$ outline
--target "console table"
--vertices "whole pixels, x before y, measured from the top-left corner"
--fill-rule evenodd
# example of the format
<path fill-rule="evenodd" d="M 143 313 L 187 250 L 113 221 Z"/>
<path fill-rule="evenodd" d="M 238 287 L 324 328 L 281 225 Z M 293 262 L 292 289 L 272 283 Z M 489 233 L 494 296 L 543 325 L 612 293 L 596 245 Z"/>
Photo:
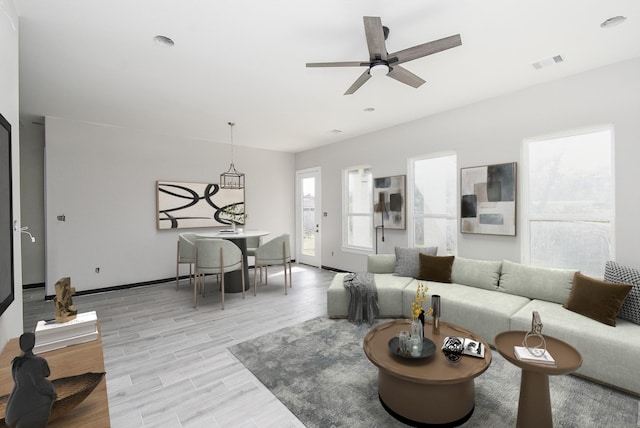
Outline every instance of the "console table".
<path fill-rule="evenodd" d="M 91 372 L 105 372 L 102 344 L 99 324 L 98 326 L 99 334 L 97 339 L 93 341 L 43 353 L 38 355 L 46 359 L 51 371 L 49 380 Z M 91 392 L 89 396 L 68 413 L 48 424 L 48 428 L 63 428 L 110 427 L 109 411 L 106 384 L 106 379 L 103 378 L 99 385 Z M 11 394 L 14 384 L 11 374 L 11 363 L 13 358 L 21 354 L 18 338 L 14 338 L 7 343 L 0 355 L 0 396 Z M 7 425 L 0 423 L 0 428 Z"/>

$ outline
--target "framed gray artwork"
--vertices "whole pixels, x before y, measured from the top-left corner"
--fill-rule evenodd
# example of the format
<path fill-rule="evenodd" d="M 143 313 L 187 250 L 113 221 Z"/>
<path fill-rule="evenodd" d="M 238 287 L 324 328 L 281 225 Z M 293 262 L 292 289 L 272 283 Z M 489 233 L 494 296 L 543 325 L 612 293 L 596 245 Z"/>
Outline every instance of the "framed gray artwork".
<path fill-rule="evenodd" d="M 195 228 L 218 227 L 235 224 L 244 225 L 246 217 L 245 208 L 244 189 L 223 189 L 217 184 L 207 183 L 156 181 L 157 203 L 157 229 Z"/>
<path fill-rule="evenodd" d="M 374 224 L 374 228 L 383 227 L 386 229 L 406 229 L 406 209 L 405 205 L 406 183 L 406 175 L 398 175 L 396 176 L 374 178 L 373 198 Z"/>
<path fill-rule="evenodd" d="M 461 168 L 461 233 L 467 233 L 516 236 L 516 190 L 517 186 L 516 179 L 516 162 L 484 166 L 465 168 Z"/>

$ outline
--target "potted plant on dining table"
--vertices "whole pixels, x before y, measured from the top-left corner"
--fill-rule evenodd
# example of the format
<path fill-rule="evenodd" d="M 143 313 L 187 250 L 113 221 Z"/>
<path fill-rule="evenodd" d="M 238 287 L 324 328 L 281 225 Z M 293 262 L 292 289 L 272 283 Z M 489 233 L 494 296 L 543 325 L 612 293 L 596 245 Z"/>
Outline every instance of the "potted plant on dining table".
<path fill-rule="evenodd" d="M 222 209 L 222 219 L 228 220 L 232 227 L 235 233 L 238 224 L 244 225 L 247 217 L 248 217 L 244 209 L 244 204 L 240 203 L 227 206 Z"/>

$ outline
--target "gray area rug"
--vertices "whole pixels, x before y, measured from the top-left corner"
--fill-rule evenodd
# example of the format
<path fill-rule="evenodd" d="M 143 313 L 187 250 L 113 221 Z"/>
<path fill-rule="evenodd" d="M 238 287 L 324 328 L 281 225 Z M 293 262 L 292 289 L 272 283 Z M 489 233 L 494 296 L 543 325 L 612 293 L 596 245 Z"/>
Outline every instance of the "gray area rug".
<path fill-rule="evenodd" d="M 393 418 L 382 407 L 377 396 L 377 369 L 366 357 L 362 348 L 363 338 L 371 327 L 366 324 L 358 326 L 347 321 L 318 318 L 233 346 L 230 350 L 305 426 L 322 428 L 335 427 L 403 427 L 408 426 Z M 632 396 L 573 376 L 552 376 L 549 381 L 555 427 L 594 427 L 639 428 L 639 400 Z M 462 427 L 514 427 L 516 422 L 520 379 L 520 371 L 494 351 L 490 368 L 476 380 L 476 407 L 472 416 Z"/>

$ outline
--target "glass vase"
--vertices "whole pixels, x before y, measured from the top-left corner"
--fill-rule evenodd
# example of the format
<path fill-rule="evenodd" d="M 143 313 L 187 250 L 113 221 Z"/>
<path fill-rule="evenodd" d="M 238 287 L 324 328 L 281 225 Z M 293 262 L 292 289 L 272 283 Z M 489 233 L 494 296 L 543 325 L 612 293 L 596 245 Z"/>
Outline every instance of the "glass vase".
<path fill-rule="evenodd" d="M 418 353 L 422 352 L 424 332 L 423 325 L 419 318 L 417 318 L 412 320 L 410 334 L 412 339 L 417 337 L 418 341 Z"/>

